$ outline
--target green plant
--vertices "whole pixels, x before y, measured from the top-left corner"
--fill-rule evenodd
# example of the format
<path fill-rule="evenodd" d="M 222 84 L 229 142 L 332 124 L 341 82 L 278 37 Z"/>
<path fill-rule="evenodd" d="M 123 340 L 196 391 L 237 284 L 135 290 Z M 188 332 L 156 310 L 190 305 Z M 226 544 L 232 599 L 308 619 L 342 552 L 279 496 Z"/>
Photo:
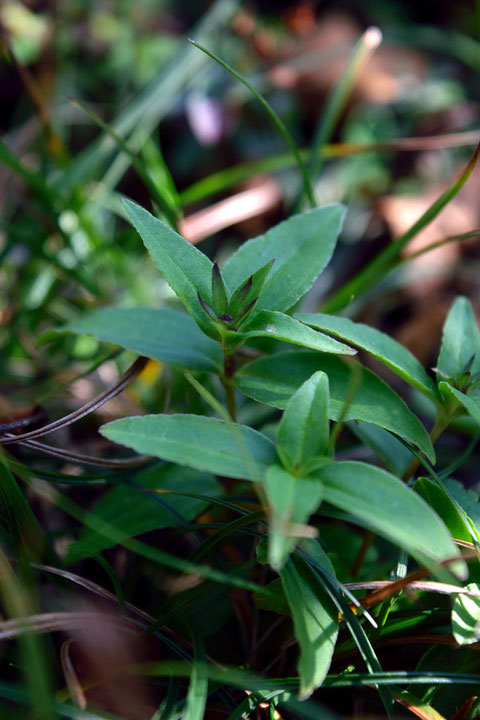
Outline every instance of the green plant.
<path fill-rule="evenodd" d="M 292 614 L 299 650 L 300 696 L 307 697 L 324 681 L 334 651 L 338 628 L 338 612 L 349 612 L 333 567 L 322 546 L 322 525 L 307 523 L 322 507 L 335 508 L 358 525 L 379 534 L 408 553 L 442 581 L 466 577 L 466 567 L 449 531 L 459 538 L 455 523 L 461 523 L 468 540 L 477 533 L 456 501 L 447 502 L 448 492 L 429 464 L 435 460 L 433 442 L 461 414 L 467 412 L 480 422 L 478 388 L 480 337 L 469 301 L 458 297 L 445 324 L 435 384 L 411 353 L 382 332 L 345 318 L 322 314 L 289 313 L 326 265 L 333 252 L 344 210 L 336 205 L 315 209 L 293 217 L 245 244 L 225 262 L 223 269 L 138 205 L 125 200 L 127 214 L 141 236 L 155 264 L 187 310 L 139 308 L 100 310 L 71 323 L 58 332 L 85 333 L 179 368 L 205 401 L 204 415 L 184 413 L 127 417 L 102 426 L 101 433 L 112 441 L 173 464 L 206 473 L 202 495 L 215 476 L 251 482 L 268 521 L 268 544 L 259 557 L 279 574 L 282 586 L 256 588 L 259 606 Z M 436 420 L 430 435 L 404 401 L 379 377 L 352 358 L 358 348 L 369 353 L 429 399 L 436 408 Z M 335 446 L 344 423 L 369 443 L 369 428 L 383 434 L 376 446 L 390 472 L 370 463 L 336 459 Z M 236 421 L 236 395 L 242 396 L 241 413 L 246 416 L 248 405 L 245 396 L 283 411 L 273 436 Z M 115 516 L 126 495 L 113 489 L 96 511 L 115 528 L 108 544 L 146 529 L 137 513 L 115 522 Z M 98 551 L 104 545 L 97 534 L 109 536 L 109 529 L 95 526 L 70 548 L 71 561 Z M 353 616 L 352 632 L 371 673 L 381 670 L 363 630 Z M 408 468 L 389 449 L 387 439 L 396 437 L 410 449 Z M 418 481 L 413 490 L 406 482 L 421 463 L 435 479 Z M 206 386 L 205 372 L 221 380 L 226 409 L 217 396 L 215 385 Z M 177 472 L 177 492 L 188 491 L 187 476 Z M 285 352 L 278 341 L 303 348 Z M 240 491 L 230 480 L 228 494 Z M 235 576 L 227 576 L 216 578 L 230 584 Z M 190 372 L 202 373 L 203 384 Z M 252 361 L 248 348 L 260 355 Z M 390 696 L 384 692 L 383 701 L 389 706 Z"/>

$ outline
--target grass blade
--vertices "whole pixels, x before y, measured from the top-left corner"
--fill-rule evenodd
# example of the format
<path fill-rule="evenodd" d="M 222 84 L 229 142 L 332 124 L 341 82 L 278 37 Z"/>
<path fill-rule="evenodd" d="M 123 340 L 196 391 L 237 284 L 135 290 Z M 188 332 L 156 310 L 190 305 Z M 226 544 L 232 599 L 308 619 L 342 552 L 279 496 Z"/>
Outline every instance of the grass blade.
<path fill-rule="evenodd" d="M 312 208 L 316 205 L 310 180 L 306 166 L 289 130 L 275 111 L 260 93 L 244 78 L 234 69 L 206 48 L 192 40 L 189 40 L 192 44 L 214 60 L 228 71 L 247 87 L 262 105 L 269 115 L 288 145 L 294 158 L 302 177 L 303 181 L 304 191 Z"/>
<path fill-rule="evenodd" d="M 129 159 L 136 172 L 144 184 L 152 199 L 156 202 L 168 221 L 177 232 L 178 230 L 178 219 L 175 210 L 145 169 L 137 155 L 121 137 L 112 126 L 107 123 L 101 118 L 90 108 L 79 100 L 72 99 L 71 102 L 78 107 L 97 125 L 108 135 L 110 136 Z"/>
<path fill-rule="evenodd" d="M 471 175 L 480 154 L 480 143 L 466 167 L 460 174 L 409 229 L 380 253 L 355 277 L 344 285 L 323 307 L 322 312 L 333 313 L 343 308 L 359 295 L 378 283 L 391 269 L 402 251 L 414 237 L 430 223 L 457 194 Z"/>
<path fill-rule="evenodd" d="M 347 64 L 338 82 L 333 87 L 317 125 L 314 136 L 308 170 L 312 183 L 318 176 L 322 167 L 324 157 L 323 148 L 333 134 L 337 123 L 355 83 L 373 53 L 379 45 L 382 39 L 382 32 L 377 27 L 369 27 L 361 37 L 354 48 Z M 301 203 L 303 192 L 298 199 L 297 207 Z"/>

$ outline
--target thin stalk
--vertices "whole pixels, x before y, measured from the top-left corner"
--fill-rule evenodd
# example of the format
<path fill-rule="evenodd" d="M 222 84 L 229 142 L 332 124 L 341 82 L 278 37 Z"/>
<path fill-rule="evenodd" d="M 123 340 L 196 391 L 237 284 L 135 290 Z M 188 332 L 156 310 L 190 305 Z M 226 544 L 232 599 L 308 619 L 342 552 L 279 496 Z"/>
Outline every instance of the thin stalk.
<path fill-rule="evenodd" d="M 225 391 L 227 408 L 230 417 L 235 423 L 236 419 L 236 410 L 235 387 L 233 382 L 236 366 L 236 361 L 235 354 L 229 354 L 224 351 L 224 372 L 223 383 Z"/>

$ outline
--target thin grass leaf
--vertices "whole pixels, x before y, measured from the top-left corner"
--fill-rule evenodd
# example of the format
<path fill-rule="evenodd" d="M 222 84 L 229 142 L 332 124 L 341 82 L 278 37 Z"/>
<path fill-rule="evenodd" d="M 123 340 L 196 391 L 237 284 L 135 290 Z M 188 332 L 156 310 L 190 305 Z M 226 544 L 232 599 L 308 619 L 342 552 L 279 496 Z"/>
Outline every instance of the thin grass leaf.
<path fill-rule="evenodd" d="M 108 135 L 113 139 L 118 146 L 128 158 L 151 197 L 158 205 L 161 211 L 175 230 L 178 231 L 178 215 L 166 196 L 152 179 L 149 173 L 144 167 L 138 156 L 119 135 L 114 128 L 97 115 L 93 110 L 79 100 L 72 99 L 71 102 L 78 107 L 97 125 Z"/>
<path fill-rule="evenodd" d="M 356 44 L 346 65 L 339 79 L 333 86 L 318 119 L 314 134 L 308 170 L 311 181 L 314 183 L 320 172 L 324 155 L 323 148 L 334 133 L 335 128 L 356 81 L 362 72 L 371 56 L 380 44 L 382 39 L 382 32 L 377 27 L 370 27 L 365 31 Z M 301 195 L 297 204 L 301 204 Z"/>
<path fill-rule="evenodd" d="M 469 178 L 477 162 L 480 152 L 480 144 L 479 144 L 467 166 L 460 174 L 409 229 L 395 241 L 391 243 L 351 280 L 346 283 L 323 307 L 322 311 L 326 313 L 333 313 L 343 308 L 362 293 L 378 283 L 392 268 L 403 250 L 414 237 L 430 223 L 457 194 Z"/>
<path fill-rule="evenodd" d="M 244 78 L 239 73 L 213 53 L 201 45 L 192 40 L 189 42 L 210 57 L 227 70 L 243 84 L 256 98 L 261 104 L 267 112 L 288 145 L 294 158 L 302 177 L 304 189 L 305 193 L 312 208 L 316 205 L 310 180 L 307 169 L 290 132 L 284 123 L 275 111 L 260 93 Z"/>
<path fill-rule="evenodd" d="M 208 676 L 206 670 L 206 662 L 205 649 L 201 639 L 196 634 L 193 639 L 194 645 L 194 656 L 190 681 L 186 702 L 185 712 L 183 716 L 183 720 L 202 720 L 206 706 L 208 690 Z"/>
<path fill-rule="evenodd" d="M 20 554 L 26 553 L 27 557 L 39 560 L 43 558 L 48 558 L 50 562 L 55 560 L 55 554 L 49 544 L 42 528 L 9 468 L 3 450 L 0 454 L 0 492 L 2 512 L 6 521 L 11 543 Z"/>
<path fill-rule="evenodd" d="M 479 130 L 475 130 L 428 137 L 420 137 L 402 138 L 372 143 L 344 143 L 326 144 L 321 149 L 321 157 L 325 159 L 346 157 L 373 152 L 416 152 L 420 150 L 442 150 L 447 148 L 477 145 L 479 141 Z M 258 160 L 240 163 L 216 172 L 192 184 L 180 192 L 180 199 L 185 206 L 206 199 L 248 179 L 257 175 L 285 170 L 296 165 L 290 153 L 271 155 Z M 306 161 L 311 154 L 308 149 L 300 149 L 302 160 Z"/>

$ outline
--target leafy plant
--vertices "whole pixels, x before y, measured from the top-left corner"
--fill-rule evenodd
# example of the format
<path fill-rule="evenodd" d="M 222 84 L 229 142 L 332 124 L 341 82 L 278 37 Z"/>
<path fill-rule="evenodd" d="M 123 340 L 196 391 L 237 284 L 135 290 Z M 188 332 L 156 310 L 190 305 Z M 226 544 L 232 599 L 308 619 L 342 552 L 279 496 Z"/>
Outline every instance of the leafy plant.
<path fill-rule="evenodd" d="M 388 239 L 389 219 L 377 211 L 377 195 L 419 189 L 455 164 L 455 148 L 479 143 L 476 128 L 425 138 L 425 127 L 451 125 L 456 102 L 467 108 L 471 80 L 461 69 L 479 69 L 475 39 L 440 28 L 402 26 L 408 42 L 435 50 L 435 64 L 415 90 L 409 81 L 396 99 L 371 102 L 361 87 L 363 69 L 383 38 L 377 27 L 368 28 L 353 47 L 339 80 L 315 95 L 322 107 L 315 119 L 300 100 L 304 70 L 329 70 L 330 53 L 311 54 L 306 44 L 317 28 L 309 5 L 272 19 L 233 0 L 216 0 L 190 32 L 191 44 L 170 29 L 188 25 L 202 5 L 140 2 L 136 11 L 103 5 L 45 7 L 39 22 L 18 2 L 1 12 L 7 81 L 24 82 L 25 96 L 2 116 L 14 124 L 0 141 L 0 162 L 15 182 L 2 182 L 0 360 L 4 384 L 0 400 L 0 581 L 2 660 L 0 711 L 8 717 L 178 720 L 261 718 L 393 717 L 397 709 L 433 720 L 473 720 L 479 709 L 480 508 L 477 480 L 480 409 L 480 332 L 471 300 L 457 296 L 445 320 L 438 354 L 430 341 L 428 364 L 373 324 L 393 330 L 409 270 L 405 249 L 455 198 L 474 170 L 480 148 L 411 226 Z M 190 221 L 236 204 L 224 191 L 265 171 L 282 199 L 282 222 L 270 228 L 268 215 L 256 219 L 263 233 L 244 242 L 244 227 L 217 234 L 198 250 Z M 468 240 L 469 262 L 451 264 L 456 289 L 468 287 L 475 300 L 471 257 L 479 229 L 456 229 L 408 258 Z M 206 108 L 214 108 L 225 154 L 204 146 L 197 124 Z M 294 36 L 301 55 L 291 61 L 275 51 L 299 20 L 312 26 Z M 60 100 L 66 86 L 70 97 L 102 99 L 105 107 Z M 413 163 L 391 163 L 392 154 L 417 151 Z M 376 23 L 379 4 L 366 2 L 362 12 Z M 451 71 L 449 82 L 438 77 L 438 56 Z M 222 192 L 218 206 L 189 208 Z M 294 83 L 288 96 L 274 78 Z"/>
<path fill-rule="evenodd" d="M 313 600 L 310 575 L 291 556 L 300 551 L 320 563 L 339 589 L 334 570 L 317 541 L 299 541 L 318 534 L 310 519 L 324 506 L 338 509 L 356 524 L 382 536 L 404 550 L 443 581 L 466 577 L 466 566 L 447 528 L 453 529 L 450 510 L 422 487 L 410 488 L 396 476 L 369 463 L 335 459 L 334 448 L 341 424 L 358 420 L 378 426 L 408 443 L 417 456 L 402 479 L 409 479 L 417 464 L 435 460 L 432 442 L 458 415 L 476 405 L 479 334 L 467 299 L 458 298 L 445 323 L 435 385 L 415 358 L 402 346 L 379 331 L 353 321 L 322 314 L 288 313 L 301 299 L 332 256 L 344 212 L 340 206 L 326 206 L 297 215 L 248 242 L 229 258 L 223 269 L 142 208 L 126 200 L 125 208 L 161 273 L 186 308 L 188 316 L 176 310 L 139 308 L 100 310 L 63 328 L 62 332 L 89 333 L 152 358 L 187 370 L 202 371 L 218 377 L 223 385 L 227 413 L 206 388 L 194 383 L 218 417 L 189 414 L 164 414 L 124 418 L 102 426 L 101 433 L 110 440 L 150 456 L 216 476 L 251 481 L 268 520 L 268 549 L 265 559 L 280 575 L 301 649 L 299 664 L 302 696 L 306 697 L 323 682 L 333 653 L 337 631 L 328 592 L 320 576 Z M 437 408 L 437 418 L 430 436 L 401 398 L 373 372 L 362 367 L 357 360 L 340 358 L 355 355 L 355 347 L 366 351 L 431 400 Z M 237 393 L 241 392 L 256 400 L 285 410 L 276 429 L 276 443 L 259 430 L 236 422 Z M 252 361 L 243 351 L 260 338 L 271 338 L 268 345 L 258 346 L 263 356 Z M 101 502 L 115 526 L 114 491 Z M 92 541 L 85 538 L 74 546 L 75 559 L 86 553 Z M 132 534 L 141 531 L 137 521 L 126 517 L 123 530 Z M 287 342 L 307 349 L 285 352 L 270 341 Z M 315 630 L 306 619 L 312 602 L 319 627 Z M 202 494 L 212 497 L 206 485 Z M 329 421 L 337 421 L 332 432 Z M 189 487 L 180 481 L 180 490 Z"/>

